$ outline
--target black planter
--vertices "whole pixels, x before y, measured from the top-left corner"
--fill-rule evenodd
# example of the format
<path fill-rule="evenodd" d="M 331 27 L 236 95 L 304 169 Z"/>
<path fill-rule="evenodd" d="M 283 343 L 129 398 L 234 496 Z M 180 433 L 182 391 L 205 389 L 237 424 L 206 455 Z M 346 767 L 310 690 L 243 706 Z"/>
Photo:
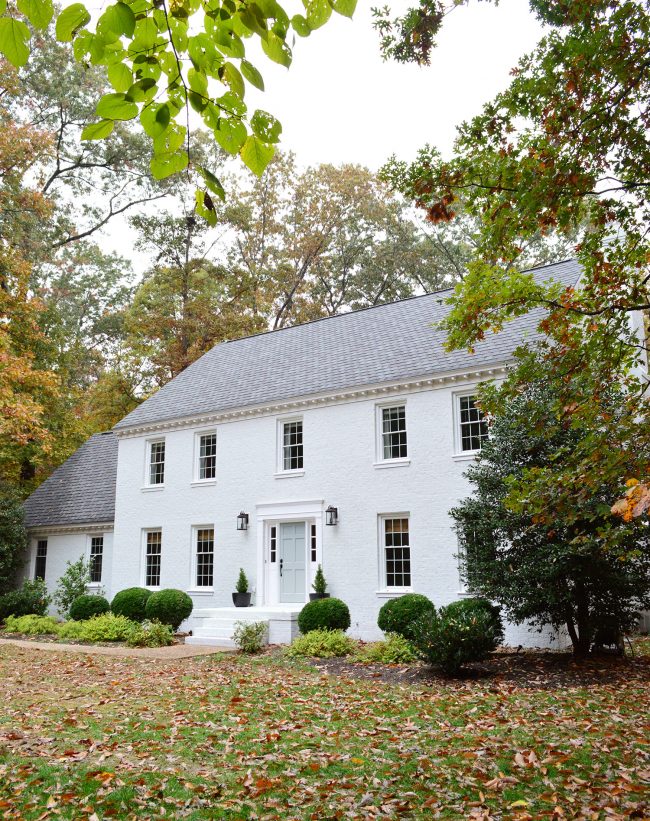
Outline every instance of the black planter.
<path fill-rule="evenodd" d="M 232 594 L 233 604 L 237 607 L 249 607 L 251 602 L 251 598 L 252 594 L 250 592 L 242 593 L 236 593 L 238 592 Z"/>
<path fill-rule="evenodd" d="M 309 595 L 310 601 L 311 601 L 328 598 L 330 597 L 330 593 L 310 593 Z"/>

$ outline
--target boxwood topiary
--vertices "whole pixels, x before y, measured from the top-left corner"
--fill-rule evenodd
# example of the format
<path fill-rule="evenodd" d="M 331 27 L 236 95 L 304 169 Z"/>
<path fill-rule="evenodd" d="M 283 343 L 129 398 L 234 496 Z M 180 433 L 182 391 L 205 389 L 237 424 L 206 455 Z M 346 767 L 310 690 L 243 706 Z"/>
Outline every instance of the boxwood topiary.
<path fill-rule="evenodd" d="M 413 635 L 411 625 L 425 615 L 435 612 L 435 606 L 426 596 L 419 594 L 407 594 L 394 599 L 390 599 L 381 607 L 378 617 L 378 626 L 384 633 L 395 633 L 402 636 L 410 641 Z"/>
<path fill-rule="evenodd" d="M 311 631 L 320 629 L 331 630 L 347 630 L 351 624 L 349 608 L 344 602 L 336 598 L 313 600 L 301 610 L 298 616 L 298 625 L 301 633 L 306 634 Z"/>
<path fill-rule="evenodd" d="M 491 646 L 491 650 L 496 649 L 504 640 L 504 630 L 501 615 L 501 608 L 486 599 L 478 597 L 472 597 L 459 600 L 448 605 L 445 609 L 448 617 L 456 617 L 460 615 L 469 619 L 478 618 L 485 627 Z"/>
<path fill-rule="evenodd" d="M 82 595 L 74 599 L 69 612 L 70 618 L 76 621 L 84 621 L 96 615 L 100 615 L 109 612 L 110 608 L 109 602 L 102 596 L 98 595 Z"/>
<path fill-rule="evenodd" d="M 170 625 L 176 631 L 181 623 L 190 616 L 193 608 L 193 601 L 185 592 L 175 589 L 166 589 L 152 594 L 147 601 L 145 610 L 147 619 L 152 620 L 157 620 L 162 623 Z"/>
<path fill-rule="evenodd" d="M 122 615 L 133 621 L 141 622 L 145 620 L 146 616 L 146 605 L 147 601 L 152 594 L 149 589 L 138 587 L 131 587 L 123 590 L 117 593 L 113 599 L 111 605 L 111 611 L 117 615 Z"/>

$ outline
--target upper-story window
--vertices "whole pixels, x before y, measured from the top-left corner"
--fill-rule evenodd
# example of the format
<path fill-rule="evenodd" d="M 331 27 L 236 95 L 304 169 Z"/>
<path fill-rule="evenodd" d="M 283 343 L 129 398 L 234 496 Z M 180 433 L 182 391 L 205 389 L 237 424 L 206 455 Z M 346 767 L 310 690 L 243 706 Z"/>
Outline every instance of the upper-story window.
<path fill-rule="evenodd" d="M 303 455 L 303 423 L 301 419 L 282 422 L 281 469 L 284 471 L 289 471 L 302 470 L 304 466 Z"/>
<path fill-rule="evenodd" d="M 37 541 L 35 565 L 34 579 L 38 579 L 45 580 L 46 567 L 48 543 L 47 539 L 42 539 Z"/>
<path fill-rule="evenodd" d="M 216 432 L 207 432 L 197 435 L 197 464 L 196 477 L 198 481 L 212 480 L 216 478 L 216 457 L 217 437 Z"/>
<path fill-rule="evenodd" d="M 458 399 L 459 441 L 461 452 L 479 451 L 488 436 L 488 425 L 486 417 L 482 410 L 476 405 L 476 397 L 472 395 L 460 395 Z"/>
<path fill-rule="evenodd" d="M 103 560 L 104 540 L 103 535 L 91 537 L 89 564 L 90 584 L 96 584 L 101 583 L 102 579 Z"/>
<path fill-rule="evenodd" d="M 164 484 L 165 472 L 165 440 L 157 440 L 148 443 L 148 485 L 153 486 Z"/>
<path fill-rule="evenodd" d="M 380 435 L 379 450 L 380 461 L 392 460 L 407 459 L 408 455 L 406 421 L 406 408 L 404 404 L 385 406 L 379 408 Z"/>

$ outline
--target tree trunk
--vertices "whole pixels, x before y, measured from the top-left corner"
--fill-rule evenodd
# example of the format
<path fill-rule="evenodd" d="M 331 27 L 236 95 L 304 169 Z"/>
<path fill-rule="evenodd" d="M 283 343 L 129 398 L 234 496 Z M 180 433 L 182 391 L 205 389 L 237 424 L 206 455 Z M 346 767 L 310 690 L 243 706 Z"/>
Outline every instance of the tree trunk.
<path fill-rule="evenodd" d="M 574 655 L 582 658 L 589 654 L 591 643 L 591 626 L 589 616 L 588 597 L 583 581 L 577 581 L 575 591 L 575 628 L 573 634 L 569 631 L 572 639 Z"/>

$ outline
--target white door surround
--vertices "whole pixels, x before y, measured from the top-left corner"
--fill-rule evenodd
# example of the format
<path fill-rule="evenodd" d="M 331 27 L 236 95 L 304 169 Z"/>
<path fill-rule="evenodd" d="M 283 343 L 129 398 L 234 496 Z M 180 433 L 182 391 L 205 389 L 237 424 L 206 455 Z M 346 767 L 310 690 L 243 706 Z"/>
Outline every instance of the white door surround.
<path fill-rule="evenodd" d="M 304 602 L 309 601 L 311 587 L 318 564 L 322 564 L 322 546 L 324 515 L 324 500 L 315 500 L 267 503 L 256 505 L 257 529 L 257 576 L 258 580 L 256 606 L 281 604 L 280 579 L 280 524 L 305 522 L 305 579 Z M 271 527 L 276 527 L 277 546 L 275 563 L 270 561 Z M 316 562 L 311 562 L 311 535 L 312 525 L 316 528 Z"/>

